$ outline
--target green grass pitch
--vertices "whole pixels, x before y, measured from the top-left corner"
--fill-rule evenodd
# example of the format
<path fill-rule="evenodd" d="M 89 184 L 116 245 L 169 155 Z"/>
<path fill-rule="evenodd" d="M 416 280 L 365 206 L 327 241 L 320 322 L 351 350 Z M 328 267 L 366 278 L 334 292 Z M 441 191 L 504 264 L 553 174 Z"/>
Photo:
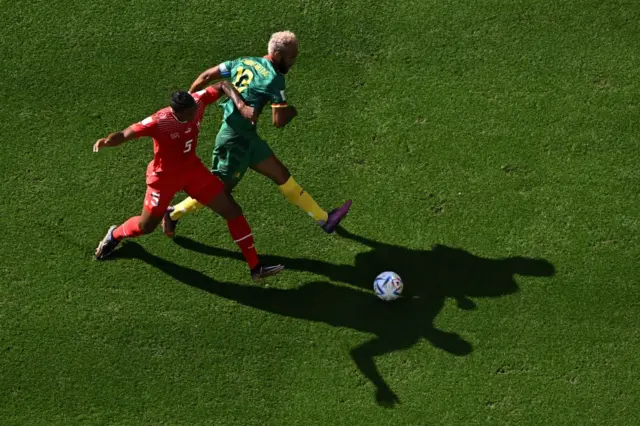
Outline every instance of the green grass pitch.
<path fill-rule="evenodd" d="M 377 2 L 321 0 L 209 1 L 0 1 L 0 148 L 2 189 L 0 247 L 0 425 L 61 424 L 319 424 L 637 424 L 640 414 L 640 119 L 640 3 L 633 0 L 381 0 Z M 269 34 L 285 28 L 297 32 L 302 47 L 298 62 L 287 78 L 288 96 L 301 114 L 284 130 L 272 128 L 268 111 L 259 129 L 299 182 L 327 210 L 352 197 L 354 206 L 340 234 L 327 236 L 262 177 L 250 173 L 236 192 L 256 235 L 258 249 L 267 259 L 286 262 L 287 270 L 263 285 L 253 284 L 223 221 L 204 211 L 182 220 L 175 243 L 157 233 L 123 245 L 111 262 L 94 262 L 92 252 L 108 227 L 141 211 L 145 166 L 153 154 L 149 139 L 92 154 L 92 142 L 165 106 L 172 90 L 187 88 L 203 69 L 239 55 L 264 55 Z M 377 300 L 371 290 L 372 278 L 386 268 L 403 275 L 407 299 L 390 305 Z M 203 123 L 198 154 L 208 163 L 221 112 L 212 107 Z"/>

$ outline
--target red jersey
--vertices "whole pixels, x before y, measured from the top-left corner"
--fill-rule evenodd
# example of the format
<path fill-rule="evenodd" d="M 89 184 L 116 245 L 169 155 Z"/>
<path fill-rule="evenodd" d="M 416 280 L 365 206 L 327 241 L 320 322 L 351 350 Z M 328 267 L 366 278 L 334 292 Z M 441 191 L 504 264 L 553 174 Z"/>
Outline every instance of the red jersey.
<path fill-rule="evenodd" d="M 167 107 L 131 126 L 135 133 L 136 138 L 147 136 L 153 138 L 154 144 L 154 157 L 147 170 L 149 172 L 172 172 L 184 170 L 196 161 L 200 161 L 195 152 L 198 141 L 199 130 L 206 107 L 217 100 L 221 94 L 210 86 L 192 95 L 197 105 L 197 112 L 193 120 L 189 122 L 180 122 L 174 115 L 171 107 Z"/>

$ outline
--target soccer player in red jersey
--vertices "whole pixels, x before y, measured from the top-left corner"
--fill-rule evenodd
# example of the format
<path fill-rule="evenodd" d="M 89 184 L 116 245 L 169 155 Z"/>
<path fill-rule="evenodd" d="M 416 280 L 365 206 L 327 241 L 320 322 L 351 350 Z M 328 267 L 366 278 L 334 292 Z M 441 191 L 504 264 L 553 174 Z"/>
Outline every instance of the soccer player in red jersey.
<path fill-rule="evenodd" d="M 217 100 L 222 92 L 230 98 L 246 120 L 254 118 L 254 109 L 245 104 L 241 96 L 229 82 L 224 81 L 192 94 L 185 92 L 177 92 L 172 95 L 171 105 L 159 111 L 140 122 L 132 125 L 121 131 L 100 139 L 93 145 L 93 151 L 97 152 L 103 148 L 117 146 L 128 140 L 152 136 L 154 143 L 154 159 L 148 164 L 146 178 L 147 190 L 141 215 L 132 217 L 119 226 L 111 226 L 96 250 L 96 259 L 100 260 L 108 256 L 123 239 L 138 237 L 152 232 L 160 223 L 167 208 L 178 191 L 184 190 L 187 194 L 213 210 L 225 219 L 232 237 L 243 253 L 254 280 L 277 274 L 283 269 L 283 265 L 261 266 L 255 247 L 251 229 L 244 216 L 240 207 L 231 196 L 224 191 L 224 184 L 207 169 L 195 153 L 198 140 L 199 130 L 206 107 Z"/>

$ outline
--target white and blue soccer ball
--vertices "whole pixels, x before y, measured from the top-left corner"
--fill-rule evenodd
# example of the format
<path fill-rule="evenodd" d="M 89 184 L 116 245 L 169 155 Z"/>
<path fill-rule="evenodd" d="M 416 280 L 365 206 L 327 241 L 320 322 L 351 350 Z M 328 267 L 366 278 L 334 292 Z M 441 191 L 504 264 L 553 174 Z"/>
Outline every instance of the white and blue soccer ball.
<path fill-rule="evenodd" d="M 386 271 L 378 275 L 374 281 L 373 288 L 376 295 L 381 299 L 385 301 L 392 301 L 400 297 L 403 289 L 403 282 L 399 275 L 394 272 Z"/>

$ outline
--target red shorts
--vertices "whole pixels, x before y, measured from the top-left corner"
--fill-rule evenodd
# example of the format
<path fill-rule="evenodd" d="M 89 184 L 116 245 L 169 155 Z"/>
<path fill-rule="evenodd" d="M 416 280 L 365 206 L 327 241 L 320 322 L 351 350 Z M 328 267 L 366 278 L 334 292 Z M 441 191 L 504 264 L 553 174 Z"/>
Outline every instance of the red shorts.
<path fill-rule="evenodd" d="M 178 171 L 167 172 L 163 171 L 157 173 L 152 171 L 152 163 L 150 163 L 147 172 L 146 181 L 147 187 L 144 204 L 144 208 L 154 216 L 162 216 L 171 203 L 175 194 L 182 190 L 203 205 L 207 205 L 218 195 L 224 190 L 224 185 L 218 177 L 212 174 L 208 168 L 198 159 L 198 161 L 190 162 L 188 166 Z"/>

